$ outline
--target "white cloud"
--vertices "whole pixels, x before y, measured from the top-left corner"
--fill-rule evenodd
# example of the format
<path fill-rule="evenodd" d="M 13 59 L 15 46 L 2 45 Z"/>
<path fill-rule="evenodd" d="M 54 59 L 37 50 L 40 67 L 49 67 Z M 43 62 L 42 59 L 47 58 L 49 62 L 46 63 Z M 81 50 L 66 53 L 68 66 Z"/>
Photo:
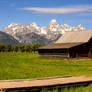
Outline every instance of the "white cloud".
<path fill-rule="evenodd" d="M 22 9 L 22 10 L 26 10 L 38 12 L 43 13 L 54 13 L 59 14 L 70 13 L 83 12 L 87 11 L 91 12 L 92 10 L 92 5 L 78 5 L 74 6 L 67 6 L 55 8 L 43 8 L 37 7 L 33 7 L 25 8 L 27 7 L 23 8 Z"/>

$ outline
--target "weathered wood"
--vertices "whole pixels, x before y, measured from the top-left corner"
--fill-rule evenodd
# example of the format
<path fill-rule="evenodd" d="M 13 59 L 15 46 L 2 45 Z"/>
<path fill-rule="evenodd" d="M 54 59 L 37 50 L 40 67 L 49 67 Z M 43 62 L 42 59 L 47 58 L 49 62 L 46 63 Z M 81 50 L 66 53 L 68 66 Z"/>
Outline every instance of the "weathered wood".
<path fill-rule="evenodd" d="M 68 53 L 47 53 L 45 54 L 44 52 L 43 54 L 39 54 L 40 56 L 49 57 L 57 57 L 68 58 Z"/>
<path fill-rule="evenodd" d="M 35 79 L 31 79 L 17 80 L 8 80 L 0 81 L 0 89 L 3 90 L 7 90 L 4 92 L 36 92 L 42 90 L 42 88 L 46 88 L 50 89 L 57 88 L 72 87 L 79 86 L 90 85 L 88 84 L 92 83 L 92 77 L 73 77 L 69 76 L 67 77 L 53 77 L 47 78 Z"/>
<path fill-rule="evenodd" d="M 70 43 L 67 44 L 68 43 L 64 43 L 66 44 L 65 47 L 68 47 L 66 48 L 62 48 L 62 44 L 63 46 L 62 42 L 60 46 L 58 47 L 60 48 L 56 48 L 58 49 L 51 47 L 53 48 L 46 48 L 48 49 L 44 48 L 46 49 L 43 48 L 38 50 L 38 52 L 41 56 L 45 56 L 44 55 L 49 57 L 50 56 L 60 57 L 67 58 L 67 57 L 70 58 L 74 58 L 78 57 L 76 58 L 80 57 L 78 58 L 83 57 L 81 58 L 85 57 L 92 58 L 92 37 L 88 42 L 74 46 L 68 48 L 69 47 L 67 45 Z M 60 47 L 61 45 L 61 49 Z"/>

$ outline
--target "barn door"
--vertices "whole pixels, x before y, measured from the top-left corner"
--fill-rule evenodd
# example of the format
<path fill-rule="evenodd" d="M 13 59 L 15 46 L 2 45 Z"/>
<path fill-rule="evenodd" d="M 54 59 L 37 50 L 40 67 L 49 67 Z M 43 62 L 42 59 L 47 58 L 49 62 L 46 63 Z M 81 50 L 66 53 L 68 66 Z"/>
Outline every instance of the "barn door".
<path fill-rule="evenodd" d="M 70 58 L 76 58 L 76 49 L 75 48 L 71 48 L 69 51 Z"/>
<path fill-rule="evenodd" d="M 92 49 L 89 49 L 88 56 L 90 58 L 92 58 Z"/>

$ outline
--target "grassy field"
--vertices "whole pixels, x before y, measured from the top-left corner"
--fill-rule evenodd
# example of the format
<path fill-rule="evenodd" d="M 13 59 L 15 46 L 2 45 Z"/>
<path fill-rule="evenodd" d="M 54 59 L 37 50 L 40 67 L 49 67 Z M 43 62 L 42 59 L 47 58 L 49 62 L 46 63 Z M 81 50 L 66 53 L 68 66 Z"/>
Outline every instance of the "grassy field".
<path fill-rule="evenodd" d="M 79 87 L 77 88 L 73 88 L 67 89 L 67 88 L 60 90 L 54 89 L 56 90 L 48 90 L 44 89 L 40 92 L 92 92 L 92 88 L 84 87 Z"/>
<path fill-rule="evenodd" d="M 92 61 L 91 59 L 87 59 L 83 60 L 84 59 L 78 60 L 71 60 L 56 58 L 43 58 L 38 56 L 38 54 L 24 53 L 0 53 L 0 80 L 14 79 L 18 79 L 35 78 L 45 77 L 60 76 L 67 75 L 78 76 L 82 75 L 87 76 L 92 76 Z"/>

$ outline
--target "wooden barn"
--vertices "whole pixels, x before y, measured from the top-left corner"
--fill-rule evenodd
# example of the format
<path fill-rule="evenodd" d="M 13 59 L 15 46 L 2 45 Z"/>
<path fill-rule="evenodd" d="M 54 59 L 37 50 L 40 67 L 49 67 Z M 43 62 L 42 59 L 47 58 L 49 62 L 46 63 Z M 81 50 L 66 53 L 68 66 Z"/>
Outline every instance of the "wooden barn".
<path fill-rule="evenodd" d="M 78 31 L 72 32 L 74 31 L 68 32 L 67 32 L 57 41 L 53 44 L 48 45 L 40 48 L 38 50 L 39 55 L 42 56 L 60 57 L 69 58 L 84 57 L 92 58 L 92 30 L 86 30 L 82 31 Z"/>

